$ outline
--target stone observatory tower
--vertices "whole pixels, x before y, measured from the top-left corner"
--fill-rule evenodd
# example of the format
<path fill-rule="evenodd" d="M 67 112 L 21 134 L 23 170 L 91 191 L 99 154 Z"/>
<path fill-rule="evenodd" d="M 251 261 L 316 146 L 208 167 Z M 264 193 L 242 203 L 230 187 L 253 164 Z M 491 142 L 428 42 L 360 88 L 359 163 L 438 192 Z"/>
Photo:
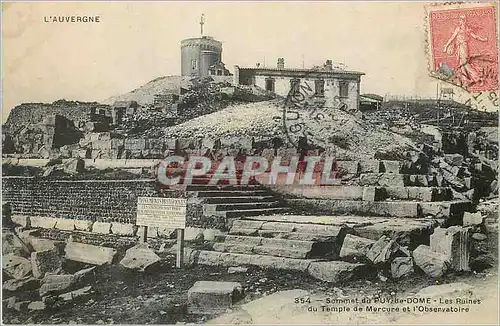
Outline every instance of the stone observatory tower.
<path fill-rule="evenodd" d="M 216 40 L 212 37 L 203 35 L 204 15 L 201 15 L 200 26 L 201 36 L 196 38 L 189 38 L 181 41 L 181 76 L 191 76 L 204 77 L 210 75 L 210 68 L 217 64 L 222 62 L 221 58 L 222 52 L 222 43 Z"/>

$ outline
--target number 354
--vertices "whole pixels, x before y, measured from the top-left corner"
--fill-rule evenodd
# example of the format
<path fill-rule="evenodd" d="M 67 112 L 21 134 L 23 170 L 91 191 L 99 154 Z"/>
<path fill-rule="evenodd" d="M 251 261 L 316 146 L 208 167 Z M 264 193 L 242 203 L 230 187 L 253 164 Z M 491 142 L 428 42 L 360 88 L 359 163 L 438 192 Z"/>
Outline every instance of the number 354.
<path fill-rule="evenodd" d="M 311 301 L 309 297 L 301 297 L 299 298 L 295 298 L 295 303 L 300 304 L 311 303 Z"/>

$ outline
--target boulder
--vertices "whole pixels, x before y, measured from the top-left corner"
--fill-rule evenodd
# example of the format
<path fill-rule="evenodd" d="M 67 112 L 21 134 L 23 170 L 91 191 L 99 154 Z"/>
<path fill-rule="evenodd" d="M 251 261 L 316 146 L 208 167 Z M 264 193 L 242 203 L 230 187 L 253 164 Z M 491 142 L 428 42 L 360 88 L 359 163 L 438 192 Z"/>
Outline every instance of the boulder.
<path fill-rule="evenodd" d="M 413 263 L 413 259 L 410 257 L 395 257 L 391 263 L 391 274 L 393 279 L 398 279 L 409 275 L 413 273 L 414 271 Z"/>
<path fill-rule="evenodd" d="M 54 248 L 58 248 L 58 250 L 62 249 L 62 248 L 65 244 L 64 242 L 47 239 L 37 238 L 30 238 L 30 243 L 35 252 L 50 250 Z"/>
<path fill-rule="evenodd" d="M 375 242 L 375 241 L 361 237 L 355 236 L 356 235 L 347 234 L 344 239 L 340 252 L 340 257 L 343 258 L 347 257 L 354 258 L 365 258 L 369 250 Z"/>
<path fill-rule="evenodd" d="M 492 267 L 495 266 L 495 260 L 492 256 L 484 254 L 483 254 L 471 259 L 470 266 L 471 270 L 478 272 L 480 272 L 484 271 L 484 270 Z"/>
<path fill-rule="evenodd" d="M 10 291 L 10 292 L 21 291 L 29 291 L 38 288 L 39 284 L 39 280 L 36 279 L 32 277 L 25 277 L 27 278 L 19 279 L 12 279 L 8 280 L 3 283 L 3 290 Z"/>
<path fill-rule="evenodd" d="M 464 212 L 463 217 L 463 226 L 472 226 L 481 225 L 483 222 L 483 218 L 481 212 L 472 213 L 468 212 Z"/>
<path fill-rule="evenodd" d="M 94 274 L 95 267 L 91 267 L 77 272 L 73 274 L 58 275 L 48 274 L 42 279 L 42 284 L 39 290 L 39 293 L 41 297 L 48 295 L 60 294 L 68 291 L 84 284 L 90 282 Z"/>
<path fill-rule="evenodd" d="M 157 264 L 161 261 L 160 257 L 146 244 L 139 244 L 127 250 L 124 258 L 120 262 L 121 265 L 129 269 L 144 271 L 149 268 Z"/>
<path fill-rule="evenodd" d="M 388 262 L 399 249 L 399 244 L 394 240 L 389 239 L 387 236 L 383 236 L 373 244 L 369 250 L 366 255 L 371 262 L 375 264 L 384 263 Z"/>
<path fill-rule="evenodd" d="M 34 302 L 30 302 L 27 307 L 29 311 L 30 310 L 44 310 L 46 308 L 46 304 L 44 302 L 40 301 L 32 301 Z"/>
<path fill-rule="evenodd" d="M 430 247 L 425 245 L 421 245 L 413 251 L 413 257 L 416 265 L 421 269 L 428 275 L 434 278 L 439 278 L 446 274 L 449 268 L 447 261 L 448 257 L 446 255 L 436 252 L 432 251 Z"/>
<path fill-rule="evenodd" d="M 479 233 L 475 233 L 473 234 L 472 235 L 472 239 L 478 241 L 484 241 L 488 238 L 487 237 L 485 234 Z"/>
<path fill-rule="evenodd" d="M 32 267 L 31 263 L 28 259 L 12 254 L 8 254 L 3 256 L 2 263 L 2 269 L 5 274 L 10 277 L 17 279 L 22 279 L 32 273 Z"/>
<path fill-rule="evenodd" d="M 2 254 L 5 255 L 9 254 L 13 254 L 18 256 L 29 257 L 30 253 L 31 253 L 30 249 L 22 239 L 13 232 L 9 230 L 3 229 L 2 232 Z"/>
<path fill-rule="evenodd" d="M 312 276 L 323 281 L 334 283 L 357 279 L 362 274 L 366 271 L 366 265 L 362 264 L 355 263 L 351 263 L 339 261 L 328 261 L 326 262 L 311 262 L 307 270 L 311 276 Z"/>
<path fill-rule="evenodd" d="M 33 252 L 31 255 L 31 260 L 33 275 L 36 278 L 43 278 L 46 273 L 58 273 L 62 268 L 62 259 L 60 253 L 58 249 L 54 247 L 54 248 L 43 251 Z"/>
<path fill-rule="evenodd" d="M 117 252 L 115 249 L 106 247 L 85 244 L 70 241 L 65 248 L 66 259 L 90 264 L 97 265 L 111 264 Z"/>
<path fill-rule="evenodd" d="M 242 296 L 242 288 L 241 283 L 233 282 L 197 281 L 188 291 L 188 313 L 209 315 L 222 313 L 233 306 L 233 304 Z"/>

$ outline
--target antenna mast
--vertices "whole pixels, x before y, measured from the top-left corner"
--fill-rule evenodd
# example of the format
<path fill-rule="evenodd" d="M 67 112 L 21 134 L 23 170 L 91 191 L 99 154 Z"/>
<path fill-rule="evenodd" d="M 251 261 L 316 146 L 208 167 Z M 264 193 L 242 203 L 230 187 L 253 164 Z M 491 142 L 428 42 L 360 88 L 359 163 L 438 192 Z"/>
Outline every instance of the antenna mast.
<path fill-rule="evenodd" d="M 203 26 L 205 23 L 205 18 L 204 14 L 202 14 L 200 20 L 200 26 L 201 36 L 203 36 Z"/>

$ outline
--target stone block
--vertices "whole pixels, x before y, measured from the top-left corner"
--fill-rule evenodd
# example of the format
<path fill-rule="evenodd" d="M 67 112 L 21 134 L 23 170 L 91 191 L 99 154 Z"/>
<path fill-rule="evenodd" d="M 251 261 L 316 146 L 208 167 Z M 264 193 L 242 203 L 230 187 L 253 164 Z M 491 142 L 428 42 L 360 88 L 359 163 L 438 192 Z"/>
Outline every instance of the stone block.
<path fill-rule="evenodd" d="M 228 271 L 228 274 L 242 273 L 246 273 L 248 270 L 248 268 L 246 267 L 237 266 L 233 267 L 229 267 L 227 273 Z"/>
<path fill-rule="evenodd" d="M 371 247 L 375 242 L 375 241 L 368 239 L 349 234 L 347 234 L 344 239 L 340 252 L 340 257 L 343 258 L 349 257 L 350 258 L 358 258 L 360 259 L 365 258 L 367 253 Z"/>
<path fill-rule="evenodd" d="M 64 293 L 67 290 L 73 285 L 74 280 L 74 276 L 70 274 L 62 275 L 51 274 L 47 274 L 42 280 L 42 284 L 39 290 L 40 297 L 48 295 Z"/>
<path fill-rule="evenodd" d="M 385 189 L 380 187 L 375 187 L 370 186 L 366 187 L 363 187 L 363 191 L 362 200 L 370 202 L 383 200 L 386 196 Z"/>
<path fill-rule="evenodd" d="M 40 301 L 34 301 L 29 303 L 27 309 L 30 310 L 42 310 L 46 309 L 46 304 L 44 302 Z"/>
<path fill-rule="evenodd" d="M 414 260 L 410 257 L 395 257 L 391 263 L 391 275 L 393 279 L 398 279 L 403 277 L 408 276 L 414 272 L 413 261 Z"/>
<path fill-rule="evenodd" d="M 76 298 L 84 296 L 89 295 L 92 288 L 91 286 L 87 286 L 67 293 L 62 294 L 58 296 L 59 300 L 66 301 L 70 301 Z"/>
<path fill-rule="evenodd" d="M 386 194 L 387 198 L 404 200 L 408 200 L 409 198 L 409 188 L 411 187 L 385 187 Z"/>
<path fill-rule="evenodd" d="M 6 281 L 4 281 L 3 286 L 2 285 L 3 290 L 12 292 L 19 291 L 23 291 L 23 292 L 32 290 L 38 288 L 40 282 L 36 279 L 33 277 L 29 276 L 22 279 L 10 279 Z"/>
<path fill-rule="evenodd" d="M 388 161 L 384 160 L 380 162 L 381 166 L 381 171 L 379 172 L 390 173 L 394 173 L 398 174 L 401 172 L 402 166 L 402 162 L 400 161 Z"/>
<path fill-rule="evenodd" d="M 314 277 L 323 281 L 334 283 L 343 282 L 356 279 L 360 277 L 364 273 L 366 265 L 362 264 L 344 262 L 340 261 L 328 261 L 326 262 L 311 262 L 307 270 L 310 275 Z"/>
<path fill-rule="evenodd" d="M 405 187 L 405 175 L 400 174 L 388 173 L 368 173 L 366 174 L 361 174 L 359 180 L 359 184 L 363 186 L 371 186 L 392 187 Z"/>
<path fill-rule="evenodd" d="M 38 228 L 52 229 L 56 226 L 58 219 L 54 218 L 37 216 L 31 216 L 30 219 L 31 223 L 31 227 Z"/>
<path fill-rule="evenodd" d="M 106 234 L 110 234 L 111 232 L 111 223 L 103 222 L 94 222 L 92 226 L 92 231 L 93 233 Z"/>
<path fill-rule="evenodd" d="M 463 219 L 463 226 L 474 226 L 481 225 L 483 222 L 483 218 L 481 212 L 472 213 L 468 212 L 464 212 Z"/>
<path fill-rule="evenodd" d="M 35 252 L 36 251 L 43 251 L 50 250 L 54 248 L 60 248 L 64 246 L 64 242 L 47 239 L 39 238 L 30 238 L 30 243 Z"/>
<path fill-rule="evenodd" d="M 58 273 L 62 268 L 62 259 L 59 252 L 58 248 L 53 248 L 43 251 L 33 252 L 31 255 L 31 260 L 33 276 L 39 279 L 44 277 L 46 273 Z"/>
<path fill-rule="evenodd" d="M 284 232 L 291 232 L 295 230 L 295 224 L 291 223 L 275 222 L 264 222 L 261 226 L 262 231 L 263 230 L 270 230 Z"/>
<path fill-rule="evenodd" d="M 74 220 L 75 231 L 76 230 L 82 231 L 86 231 L 88 232 L 92 231 L 93 222 L 92 221 L 84 220 Z"/>
<path fill-rule="evenodd" d="M 157 265 L 161 260 L 159 256 L 146 244 L 140 244 L 128 249 L 125 254 L 124 258 L 119 263 L 126 268 L 140 271 L 144 271 Z"/>
<path fill-rule="evenodd" d="M 250 246 L 255 246 L 260 245 L 263 239 L 264 238 L 256 237 L 249 237 L 243 236 L 228 235 L 225 239 L 225 243 L 228 244 L 236 244 Z"/>
<path fill-rule="evenodd" d="M 231 308 L 236 301 L 242 296 L 242 286 L 236 282 L 224 282 L 202 281 L 197 281 L 188 291 L 188 313 L 195 314 L 202 314 L 207 315 L 223 313 L 229 308 Z"/>
<path fill-rule="evenodd" d="M 399 249 L 399 245 L 393 240 L 385 236 L 383 236 L 375 242 L 368 251 L 366 255 L 371 262 L 375 264 L 384 263 L 388 262 Z"/>
<path fill-rule="evenodd" d="M 137 231 L 137 227 L 133 224 L 117 223 L 112 223 L 111 226 L 111 233 L 114 234 L 128 236 L 133 236 L 135 235 Z"/>
<path fill-rule="evenodd" d="M 13 278 L 18 279 L 22 279 L 32 273 L 32 268 L 31 263 L 28 259 L 12 254 L 6 254 L 8 255 L 3 255 L 2 260 L 2 269 L 4 273 Z"/>
<path fill-rule="evenodd" d="M 355 175 L 359 173 L 360 169 L 359 162 L 357 161 L 336 161 L 337 169 L 337 171 L 342 172 L 346 174 L 353 174 Z"/>
<path fill-rule="evenodd" d="M 359 162 L 360 168 L 359 172 L 362 173 L 377 173 L 381 172 L 380 165 L 380 161 L 376 160 L 364 160 Z"/>
<path fill-rule="evenodd" d="M 117 252 L 115 249 L 111 248 L 103 247 L 74 242 L 69 242 L 66 246 L 65 251 L 66 255 L 66 259 L 90 264 L 97 265 L 111 264 Z"/>
<path fill-rule="evenodd" d="M 11 231 L 7 229 L 2 229 L 2 255 L 10 254 L 14 254 L 20 256 L 28 257 L 30 254 L 30 249 L 24 241 L 18 235 Z"/>
<path fill-rule="evenodd" d="M 31 226 L 30 220 L 29 216 L 21 215 L 12 215 L 11 218 L 13 222 L 23 227 L 23 228 L 27 228 Z"/>
<path fill-rule="evenodd" d="M 444 254 L 446 256 L 451 268 L 457 271 L 469 271 L 470 246 L 469 241 L 469 228 L 465 228 L 458 226 L 452 226 L 448 228 L 436 228 L 430 238 L 430 246 L 431 250 Z"/>
<path fill-rule="evenodd" d="M 444 154 L 444 158 L 445 162 L 453 166 L 462 166 L 462 165 L 464 162 L 464 157 L 460 154 Z"/>
<path fill-rule="evenodd" d="M 57 219 L 57 224 L 56 222 L 55 228 L 60 230 L 73 231 L 75 230 L 75 225 L 74 220 L 70 219 Z"/>
<path fill-rule="evenodd" d="M 447 262 L 448 258 L 446 255 L 433 251 L 429 246 L 421 245 L 413 251 L 413 256 L 415 264 L 421 269 L 428 275 L 434 278 L 439 278 L 445 275 L 449 269 L 449 265 Z"/>
<path fill-rule="evenodd" d="M 243 220 L 242 220 L 235 220 L 232 225 L 232 229 L 260 229 L 264 223 L 264 221 Z"/>

